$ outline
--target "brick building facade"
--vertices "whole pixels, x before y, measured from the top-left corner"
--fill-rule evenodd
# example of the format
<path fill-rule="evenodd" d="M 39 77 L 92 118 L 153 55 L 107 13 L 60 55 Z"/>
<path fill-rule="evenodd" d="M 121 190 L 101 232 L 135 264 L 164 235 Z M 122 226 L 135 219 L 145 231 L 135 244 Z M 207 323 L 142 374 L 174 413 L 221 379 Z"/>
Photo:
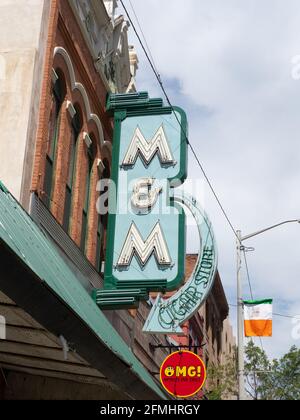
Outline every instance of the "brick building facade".
<path fill-rule="evenodd" d="M 106 94 L 110 91 L 108 84 L 113 82 L 110 78 L 105 80 L 87 46 L 84 37 L 73 12 L 80 13 L 81 9 L 76 9 L 76 2 L 54 1 L 51 6 L 48 38 L 43 80 L 31 190 L 44 202 L 53 215 L 96 268 L 100 271 L 100 262 L 95 253 L 101 248 L 100 242 L 104 234 L 105 224 L 98 215 L 96 207 L 97 195 L 97 184 L 104 172 L 109 178 L 112 144 L 112 123 L 105 113 Z M 122 91 L 135 88 L 129 77 L 127 85 L 121 87 Z M 115 23 L 111 31 L 117 31 L 122 22 Z M 106 26 L 111 25 L 111 17 L 107 16 Z M 85 23 L 88 16 L 92 16 L 90 11 L 84 18 Z M 100 255 L 104 255 L 103 248 Z"/>
<path fill-rule="evenodd" d="M 134 48 L 128 45 L 127 35 L 128 25 L 123 16 L 116 14 L 117 1 L 113 0 L 40 0 L 36 1 L 26 0 L 21 3 L 16 0 L 0 6 L 1 12 L 0 47 L 1 65 L 0 104 L 3 127 L 0 148 L 3 163 L 0 170 L 3 198 L 7 188 L 31 217 L 18 233 L 19 238 L 33 221 L 45 238 L 47 247 L 55 256 L 53 263 L 61 266 L 60 272 L 70 269 L 83 292 L 90 296 L 92 288 L 104 286 L 101 274 L 105 252 L 107 216 L 98 214 L 96 206 L 99 195 L 98 181 L 110 177 L 113 125 L 105 110 L 107 94 L 111 92 L 125 93 L 135 91 L 135 73 L 138 63 Z M 147 372 L 157 370 L 165 354 L 159 350 L 154 357 L 146 340 L 156 343 L 156 338 L 150 336 L 141 343 L 141 326 L 145 321 L 142 307 L 134 319 L 129 311 L 107 312 L 102 320 L 103 328 L 109 318 L 113 336 L 106 358 L 82 340 L 75 345 L 71 335 L 77 340 L 73 315 L 59 317 L 54 308 L 44 305 L 27 292 L 21 296 L 17 278 L 10 269 L 12 263 L 5 268 L 2 264 L 0 276 L 0 313 L 6 319 L 6 340 L 0 342 L 1 394 L 5 398 L 88 398 L 103 399 L 149 397 L 166 398 L 157 381 Z M 116 366 L 129 348 L 138 355 L 148 370 L 130 353 L 131 362 L 124 363 L 130 369 L 122 375 Z M 30 233 L 30 247 L 42 248 L 34 235 Z M 1 243 L 0 259 L 5 261 L 5 246 Z M 100 336 L 99 344 L 104 352 L 107 345 Z M 46 319 L 42 319 L 43 306 L 48 313 Z M 132 386 L 127 381 L 134 372 Z M 63 324 L 68 332 L 62 334 Z M 86 334 L 86 325 L 80 324 Z M 52 270 L 52 260 L 47 270 Z M 17 29 L 11 34 L 11 26 Z M 70 303 L 74 300 L 70 291 Z M 13 262 L 21 269 L 20 263 Z"/>
<path fill-rule="evenodd" d="M 100 196 L 99 180 L 109 178 L 112 150 L 113 124 L 105 111 L 106 97 L 109 92 L 135 92 L 135 74 L 138 62 L 134 48 L 129 46 L 127 37 L 128 23 L 115 12 L 117 4 L 116 0 L 23 0 L 13 0 L 0 7 L 0 113 L 2 132 L 0 143 L 1 164 L 0 179 L 32 218 L 27 220 L 27 224 L 33 222 L 40 230 L 62 266 L 71 271 L 85 294 L 103 286 L 102 274 L 105 255 L 107 216 L 98 214 L 96 204 Z M 10 264 L 0 264 L 0 315 L 5 315 L 7 326 L 7 339 L 0 342 L 0 398 L 22 398 L 26 399 L 65 398 L 121 399 L 126 398 L 168 398 L 158 384 L 158 374 L 161 363 L 172 347 L 174 338 L 141 333 L 150 309 L 148 302 L 141 303 L 138 311 L 105 311 L 104 325 L 108 319 L 110 328 L 118 333 L 109 345 L 100 338 L 95 348 L 82 341 L 75 343 L 77 330 L 92 341 L 94 337 L 84 322 L 77 323 L 77 319 L 71 312 L 66 316 L 57 298 L 54 307 L 46 307 L 48 300 L 37 299 L 28 287 L 23 294 L 19 283 L 20 274 L 30 282 L 34 276 L 24 271 L 20 261 L 11 257 Z M 224 341 L 224 327 L 229 307 L 218 275 L 214 287 L 207 302 L 185 327 L 187 334 L 181 344 L 188 345 L 208 360 L 221 364 L 223 348 L 228 353 L 231 336 Z M 129 346 L 133 357 L 121 376 L 119 347 L 126 352 Z M 187 259 L 187 277 L 191 271 L 196 257 L 190 255 Z M 8 261 L 7 248 L 1 243 L 0 260 Z M 15 264 L 18 269 L 18 276 L 12 268 Z M 11 34 L 11 26 L 17 29 Z M 203 344 L 203 349 L 195 348 Z"/>

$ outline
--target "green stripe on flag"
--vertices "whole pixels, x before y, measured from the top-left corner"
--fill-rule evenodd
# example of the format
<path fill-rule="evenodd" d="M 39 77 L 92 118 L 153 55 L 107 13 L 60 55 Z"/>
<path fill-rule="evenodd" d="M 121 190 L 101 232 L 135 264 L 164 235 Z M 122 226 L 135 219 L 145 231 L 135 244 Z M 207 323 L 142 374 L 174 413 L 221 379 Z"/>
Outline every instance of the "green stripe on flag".
<path fill-rule="evenodd" d="M 274 299 L 264 299 L 262 300 L 244 300 L 243 303 L 247 305 L 251 305 L 266 304 L 272 304 L 273 300 Z"/>

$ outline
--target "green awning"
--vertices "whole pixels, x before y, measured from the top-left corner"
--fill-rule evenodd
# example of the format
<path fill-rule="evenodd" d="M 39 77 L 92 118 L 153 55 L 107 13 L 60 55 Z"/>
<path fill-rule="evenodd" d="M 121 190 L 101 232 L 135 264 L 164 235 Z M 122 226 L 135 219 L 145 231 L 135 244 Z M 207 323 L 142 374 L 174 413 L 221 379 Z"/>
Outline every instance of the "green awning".
<path fill-rule="evenodd" d="M 148 396 L 158 398 L 167 399 L 166 395 L 109 322 L 88 293 L 80 283 L 73 272 L 60 255 L 56 247 L 42 230 L 35 223 L 28 214 L 12 196 L 2 183 L 0 183 L 0 288 L 6 293 L 10 293 L 18 305 L 29 311 L 47 328 L 51 327 L 57 333 L 64 333 L 67 339 L 72 338 L 72 342 L 76 343 L 76 350 L 94 367 L 101 369 L 108 378 L 117 381 L 127 387 L 127 392 L 131 393 L 131 387 L 137 390 L 144 387 Z M 9 257 L 23 269 L 18 271 L 18 267 L 13 267 L 8 262 Z M 11 276 L 6 276 L 11 269 Z M 48 303 L 52 307 L 45 308 Z"/>

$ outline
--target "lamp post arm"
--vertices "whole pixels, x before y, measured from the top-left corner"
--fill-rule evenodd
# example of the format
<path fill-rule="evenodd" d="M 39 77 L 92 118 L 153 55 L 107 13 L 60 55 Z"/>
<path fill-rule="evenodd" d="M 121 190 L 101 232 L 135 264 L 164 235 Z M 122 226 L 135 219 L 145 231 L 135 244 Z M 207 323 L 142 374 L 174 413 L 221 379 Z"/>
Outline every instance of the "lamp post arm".
<path fill-rule="evenodd" d="M 241 242 L 248 239 L 275 228 L 288 223 L 300 223 L 300 219 L 292 219 L 294 220 L 289 220 L 276 224 L 264 229 L 258 231 L 251 234 L 249 234 L 245 236 L 241 237 Z"/>
<path fill-rule="evenodd" d="M 238 352 L 238 391 L 239 399 L 242 400 L 246 399 L 245 381 L 244 368 L 244 345 L 243 314 L 242 284 L 241 279 L 241 252 L 244 248 L 242 244 L 243 241 L 258 235 L 272 229 L 288 223 L 300 223 L 300 219 L 295 219 L 291 220 L 287 220 L 245 236 L 241 237 L 241 231 L 236 231 L 237 241 L 237 330 Z"/>

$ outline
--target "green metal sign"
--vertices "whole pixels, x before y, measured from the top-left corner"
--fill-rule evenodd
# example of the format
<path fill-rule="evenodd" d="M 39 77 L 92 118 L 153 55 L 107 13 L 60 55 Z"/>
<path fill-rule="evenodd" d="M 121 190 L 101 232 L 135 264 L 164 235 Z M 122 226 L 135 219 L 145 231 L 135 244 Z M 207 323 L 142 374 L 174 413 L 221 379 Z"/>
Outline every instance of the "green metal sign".
<path fill-rule="evenodd" d="M 187 120 L 184 111 L 179 108 L 164 107 L 161 99 L 150 99 L 146 92 L 122 95 L 110 95 L 106 108 L 114 117 L 114 129 L 112 171 L 109 198 L 109 208 L 106 257 L 104 279 L 104 289 L 94 291 L 94 298 L 100 307 L 109 309 L 137 307 L 140 300 L 146 300 L 150 291 L 164 292 L 178 289 L 184 280 L 185 270 L 185 214 L 180 205 L 173 200 L 171 190 L 185 181 L 187 166 L 187 145 L 185 137 L 187 130 Z M 181 122 L 179 127 L 177 119 Z"/>
<path fill-rule="evenodd" d="M 114 130 L 111 184 L 109 190 L 109 208 L 106 257 L 103 289 L 94 290 L 93 296 L 98 305 L 103 309 L 137 308 L 140 300 L 149 300 L 149 292 L 157 292 L 178 291 L 166 301 L 159 295 L 144 328 L 145 332 L 181 333 L 180 324 L 190 317 L 199 307 L 209 292 L 213 281 L 216 269 L 216 250 L 212 229 L 207 217 L 193 198 L 174 192 L 177 186 L 182 184 L 186 178 L 187 166 L 187 120 L 183 109 L 164 107 L 161 99 L 150 99 L 145 91 L 140 93 L 109 95 L 107 109 L 114 118 Z M 195 271 L 191 279 L 181 288 L 185 278 L 186 236 L 186 227 L 184 207 L 188 207 L 196 219 L 200 236 L 201 249 Z"/>

